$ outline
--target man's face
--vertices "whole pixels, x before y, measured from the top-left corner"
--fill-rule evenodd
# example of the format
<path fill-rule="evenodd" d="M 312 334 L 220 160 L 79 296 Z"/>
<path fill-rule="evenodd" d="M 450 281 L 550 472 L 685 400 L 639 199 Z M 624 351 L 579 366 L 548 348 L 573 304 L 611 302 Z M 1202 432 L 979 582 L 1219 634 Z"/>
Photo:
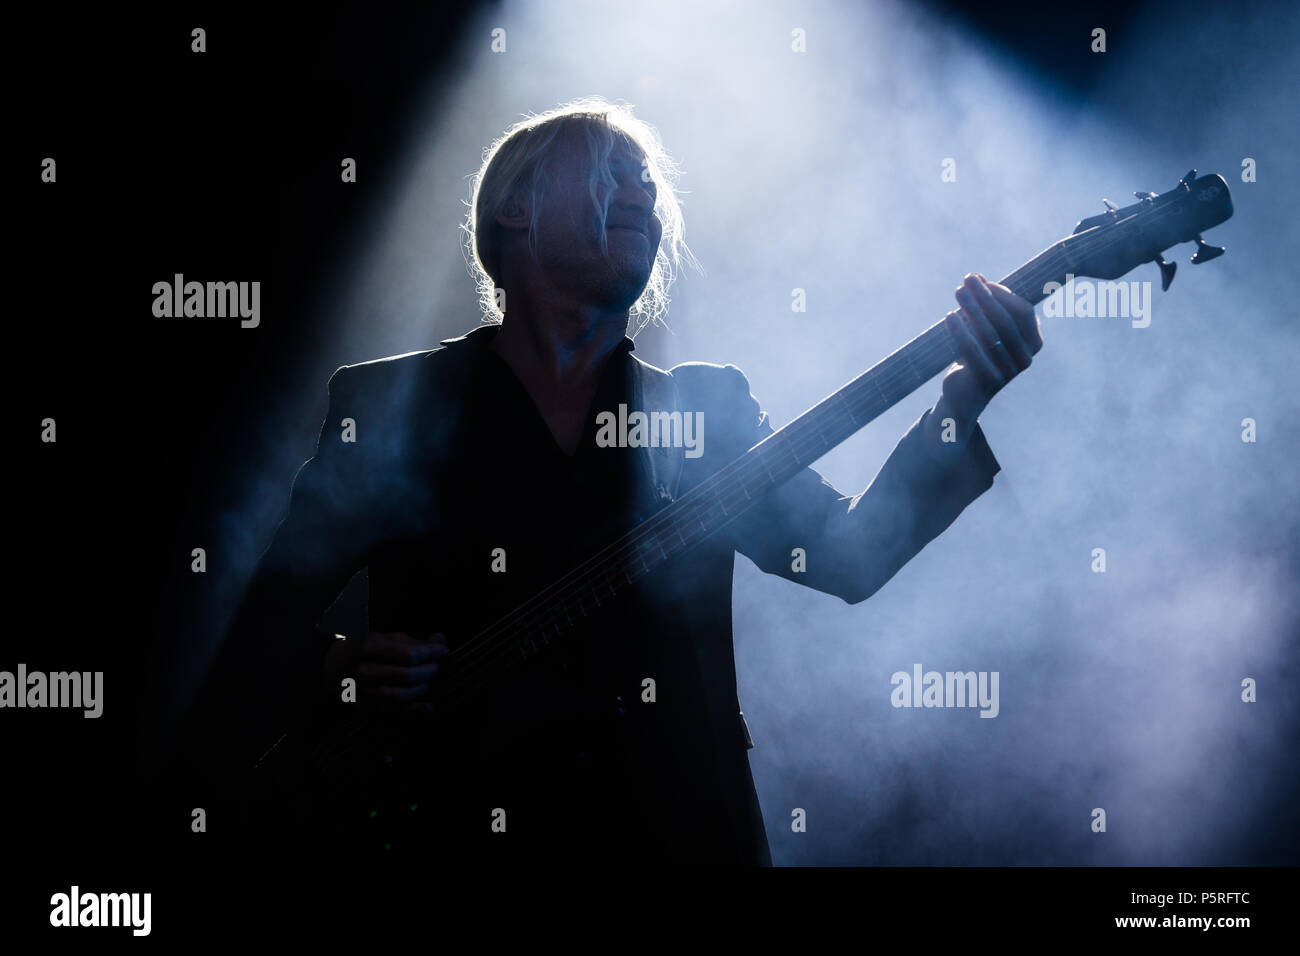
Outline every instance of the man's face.
<path fill-rule="evenodd" d="M 560 135 L 551 164 L 550 179 L 537 219 L 537 259 L 550 281 L 584 303 L 620 311 L 629 308 L 643 292 L 651 273 L 662 234 L 662 225 L 653 210 L 656 196 L 655 183 L 643 181 L 642 151 L 619 136 L 609 161 L 617 185 L 612 188 L 605 229 L 609 259 L 600 250 L 600 224 L 588 188 L 589 155 L 583 132 L 571 127 Z M 602 202 L 611 188 L 597 183 L 597 200 Z"/>

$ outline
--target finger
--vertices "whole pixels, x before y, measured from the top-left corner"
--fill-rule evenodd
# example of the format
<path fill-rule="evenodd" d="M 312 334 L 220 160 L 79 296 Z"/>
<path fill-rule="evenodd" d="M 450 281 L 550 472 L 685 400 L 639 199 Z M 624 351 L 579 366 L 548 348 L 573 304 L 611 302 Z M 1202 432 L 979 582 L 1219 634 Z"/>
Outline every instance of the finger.
<path fill-rule="evenodd" d="M 437 646 L 427 641 L 418 641 L 403 633 L 373 633 L 363 642 L 359 657 L 363 660 L 408 667 L 432 663 L 438 656 Z"/>
<path fill-rule="evenodd" d="M 999 375 L 999 388 L 1011 379 L 1018 371 L 1008 351 L 1000 343 L 998 332 L 982 311 L 974 297 L 964 286 L 957 290 L 956 298 L 961 306 L 961 313 L 975 341 L 989 361 L 997 368 Z"/>
<path fill-rule="evenodd" d="M 997 339 L 1011 359 L 1015 370 L 1012 376 L 1028 367 L 1032 360 L 1032 354 L 1024 340 L 1018 324 L 1008 311 L 992 294 L 984 280 L 977 275 L 968 279 L 964 286 L 974 297 L 979 305 L 981 311 L 990 322 L 997 334 Z"/>
<path fill-rule="evenodd" d="M 1040 322 L 1032 304 L 1003 285 L 985 280 L 990 291 L 999 302 L 1003 305 L 1016 321 L 1023 340 L 1032 354 L 1036 354 L 1042 348 L 1043 342 Z"/>
<path fill-rule="evenodd" d="M 945 318 L 957 342 L 962 364 L 971 369 L 982 390 L 988 395 L 994 394 L 1004 383 L 1003 375 L 990 360 L 985 351 L 975 339 L 962 312 L 954 311 Z"/>
<path fill-rule="evenodd" d="M 972 275 L 967 277 L 958 293 L 957 298 L 972 321 L 972 330 L 977 340 L 984 345 L 991 359 L 998 367 L 1008 381 L 1021 371 L 1017 358 L 1028 354 L 1010 317 L 982 287 L 982 282 Z"/>
<path fill-rule="evenodd" d="M 446 635 L 439 633 L 435 633 L 428 638 L 428 643 L 433 651 L 435 661 L 441 661 L 451 656 L 453 652 L 448 643 Z"/>
<path fill-rule="evenodd" d="M 408 667 L 380 664 L 372 662 L 362 662 L 356 670 L 361 683 L 370 686 L 413 686 L 429 682 L 438 674 L 438 663 Z"/>

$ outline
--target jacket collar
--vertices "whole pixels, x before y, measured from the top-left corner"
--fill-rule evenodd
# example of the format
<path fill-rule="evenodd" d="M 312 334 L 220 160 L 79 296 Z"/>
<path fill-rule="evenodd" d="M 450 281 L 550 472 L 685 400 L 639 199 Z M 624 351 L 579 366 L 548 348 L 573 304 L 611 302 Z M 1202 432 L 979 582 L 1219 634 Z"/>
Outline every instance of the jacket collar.
<path fill-rule="evenodd" d="M 501 326 L 495 322 L 490 324 L 482 324 L 459 336 L 441 340 L 438 345 L 447 346 L 463 343 L 471 343 L 481 348 L 488 344 Z M 625 353 L 633 351 L 635 346 L 633 340 L 625 335 L 615 350 Z"/>

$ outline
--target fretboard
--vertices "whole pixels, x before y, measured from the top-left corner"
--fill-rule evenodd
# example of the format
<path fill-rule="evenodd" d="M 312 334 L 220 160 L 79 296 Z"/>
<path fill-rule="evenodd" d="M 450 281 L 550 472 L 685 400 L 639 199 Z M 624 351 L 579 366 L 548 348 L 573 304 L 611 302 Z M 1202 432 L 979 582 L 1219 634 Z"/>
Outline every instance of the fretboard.
<path fill-rule="evenodd" d="M 500 671 L 529 659 L 638 580 L 721 529 L 759 499 L 806 468 L 952 364 L 959 354 L 956 341 L 944 321 L 940 321 L 722 468 L 463 645 L 452 658 L 457 667 L 447 673 L 445 693 L 468 692 Z M 1000 281 L 1033 305 L 1045 298 L 1044 285 L 1064 280 L 1071 267 L 1065 242 L 1057 243 Z"/>

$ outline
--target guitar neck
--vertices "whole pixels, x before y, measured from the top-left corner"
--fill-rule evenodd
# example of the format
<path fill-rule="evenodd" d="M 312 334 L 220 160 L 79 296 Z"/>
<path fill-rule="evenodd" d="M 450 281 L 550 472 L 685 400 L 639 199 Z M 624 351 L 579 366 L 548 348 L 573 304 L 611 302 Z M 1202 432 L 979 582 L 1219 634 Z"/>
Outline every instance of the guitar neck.
<path fill-rule="evenodd" d="M 959 357 L 958 345 L 945 323 L 940 321 L 808 410 L 469 641 L 453 657 L 457 668 L 447 674 L 447 683 L 469 690 L 495 672 L 526 660 L 644 576 L 719 530 L 769 491 L 793 477 L 952 364 Z M 1050 281 L 1063 281 L 1071 266 L 1066 242 L 1056 243 L 1000 282 L 1035 305 L 1045 297 L 1044 286 Z"/>

